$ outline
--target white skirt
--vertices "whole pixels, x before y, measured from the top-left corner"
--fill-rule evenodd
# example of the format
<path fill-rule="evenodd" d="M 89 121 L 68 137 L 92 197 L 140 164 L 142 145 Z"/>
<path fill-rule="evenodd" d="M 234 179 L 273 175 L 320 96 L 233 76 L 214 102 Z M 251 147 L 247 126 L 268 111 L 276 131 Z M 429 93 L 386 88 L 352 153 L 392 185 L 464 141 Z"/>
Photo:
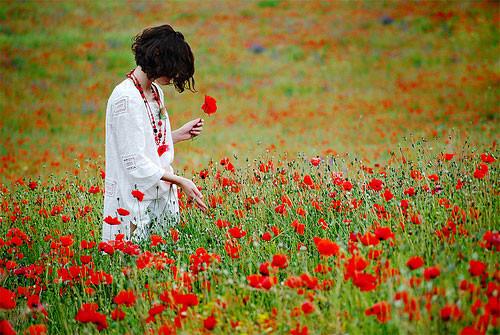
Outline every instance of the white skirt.
<path fill-rule="evenodd" d="M 165 237 L 170 234 L 170 229 L 179 223 L 180 219 L 179 207 L 176 188 L 172 185 L 170 185 L 170 191 L 163 197 L 153 199 L 144 213 L 140 213 L 140 218 L 136 221 L 136 225 L 132 223 L 130 225 L 130 239 L 135 243 L 139 243 L 147 241 L 150 239 L 151 235 L 158 235 Z"/>

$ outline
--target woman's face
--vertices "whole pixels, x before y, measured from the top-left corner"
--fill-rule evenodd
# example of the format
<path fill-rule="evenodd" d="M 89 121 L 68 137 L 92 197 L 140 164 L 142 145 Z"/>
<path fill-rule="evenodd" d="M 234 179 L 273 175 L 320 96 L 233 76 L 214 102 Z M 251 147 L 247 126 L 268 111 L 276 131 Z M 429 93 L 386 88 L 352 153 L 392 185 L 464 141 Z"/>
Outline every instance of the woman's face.
<path fill-rule="evenodd" d="M 172 78 L 171 78 L 164 76 L 162 77 L 160 77 L 155 80 L 155 82 L 161 85 L 167 85 L 172 84 Z"/>

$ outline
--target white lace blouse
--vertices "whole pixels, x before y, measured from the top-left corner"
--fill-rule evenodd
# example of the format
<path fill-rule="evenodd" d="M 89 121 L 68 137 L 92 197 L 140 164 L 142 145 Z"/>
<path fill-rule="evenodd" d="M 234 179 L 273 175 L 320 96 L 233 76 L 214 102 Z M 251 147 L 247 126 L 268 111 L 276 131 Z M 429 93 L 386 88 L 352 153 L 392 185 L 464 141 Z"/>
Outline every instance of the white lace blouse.
<path fill-rule="evenodd" d="M 113 240 L 117 234 L 123 233 L 126 239 L 130 239 L 135 227 L 141 228 L 142 234 L 150 219 L 146 209 L 160 207 L 149 205 L 160 200 L 171 213 L 178 213 L 177 192 L 176 185 L 165 182 L 160 179 L 166 170 L 173 172 L 172 164 L 174 157 L 174 149 L 168 115 L 163 121 L 166 127 L 166 137 L 167 151 L 159 157 L 152 129 L 145 105 L 139 92 L 130 79 L 126 79 L 116 86 L 108 100 L 106 112 L 105 180 L 104 211 L 103 219 L 108 217 L 120 219 L 121 224 L 109 224 L 103 221 L 102 232 L 102 241 Z M 136 189 L 144 193 L 144 199 L 140 201 L 132 196 L 132 191 Z M 157 118 L 160 110 L 156 103 L 149 103 Z M 164 95 L 160 86 L 153 83 L 158 89 L 162 105 L 164 102 Z M 129 211 L 129 215 L 119 215 L 119 207 Z M 161 213 L 154 213 L 158 218 Z"/>

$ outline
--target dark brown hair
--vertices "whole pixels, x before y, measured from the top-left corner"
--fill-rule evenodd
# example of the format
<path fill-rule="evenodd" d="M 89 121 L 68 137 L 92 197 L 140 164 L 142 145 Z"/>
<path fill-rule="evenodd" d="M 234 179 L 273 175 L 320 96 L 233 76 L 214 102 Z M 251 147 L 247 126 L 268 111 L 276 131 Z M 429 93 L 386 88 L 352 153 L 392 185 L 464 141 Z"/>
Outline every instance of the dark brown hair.
<path fill-rule="evenodd" d="M 150 80 L 154 80 L 160 77 L 165 76 L 171 78 L 175 87 L 178 92 L 183 92 L 186 88 L 195 93 L 194 68 L 194 56 L 189 45 L 184 39 L 183 34 L 174 30 L 170 25 L 162 25 L 157 27 L 147 28 L 135 37 L 133 41 L 132 48 L 135 58 L 136 64 L 140 66 L 147 75 Z"/>

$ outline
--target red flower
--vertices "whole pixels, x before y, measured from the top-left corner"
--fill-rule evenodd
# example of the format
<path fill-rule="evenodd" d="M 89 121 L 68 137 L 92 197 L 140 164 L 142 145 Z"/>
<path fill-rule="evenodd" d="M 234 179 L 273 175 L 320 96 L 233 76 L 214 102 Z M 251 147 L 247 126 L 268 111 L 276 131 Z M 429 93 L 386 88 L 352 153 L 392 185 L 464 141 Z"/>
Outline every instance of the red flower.
<path fill-rule="evenodd" d="M 122 290 L 117 294 L 113 300 L 117 305 L 127 305 L 125 306 L 130 307 L 135 304 L 136 298 L 133 291 L 131 290 Z"/>
<path fill-rule="evenodd" d="M 487 175 L 488 171 L 488 167 L 486 164 L 482 163 L 478 165 L 474 173 L 474 177 L 478 179 L 482 179 Z"/>
<path fill-rule="evenodd" d="M 382 301 L 373 305 L 373 306 L 365 310 L 365 315 L 369 316 L 370 315 L 375 315 L 377 318 L 379 322 L 384 323 L 388 321 L 391 317 L 390 318 L 391 307 L 386 301 Z"/>
<path fill-rule="evenodd" d="M 490 154 L 488 154 L 484 153 L 480 155 L 481 159 L 484 163 L 492 163 L 496 161 L 496 159 Z"/>
<path fill-rule="evenodd" d="M 353 284 L 356 286 L 363 292 L 366 291 L 370 291 L 375 289 L 377 285 L 377 280 L 375 276 L 367 273 L 355 273 L 353 277 L 352 276 Z"/>
<path fill-rule="evenodd" d="M 327 257 L 335 255 L 339 252 L 339 247 L 337 244 L 326 238 L 314 237 L 314 242 L 320 254 Z"/>
<path fill-rule="evenodd" d="M 451 319 L 458 320 L 462 317 L 462 313 L 458 307 L 459 306 L 452 304 L 454 305 L 447 305 L 443 307 L 440 311 L 440 316 L 443 321 L 447 321 Z"/>
<path fill-rule="evenodd" d="M 261 275 L 267 276 L 271 273 L 269 273 L 269 269 L 270 263 L 268 262 L 263 262 L 259 267 L 259 271 Z"/>
<path fill-rule="evenodd" d="M 75 315 L 75 320 L 84 323 L 95 323 L 99 331 L 108 327 L 106 317 L 104 314 L 97 312 L 98 306 L 96 303 L 84 303 L 81 307 L 76 316 Z"/>
<path fill-rule="evenodd" d="M 203 179 L 207 178 L 209 174 L 209 173 L 207 169 L 204 169 L 200 171 L 199 174 L 200 178 Z"/>
<path fill-rule="evenodd" d="M 31 325 L 31 326 L 27 328 L 25 333 L 29 333 L 31 335 L 46 335 L 47 333 L 47 326 L 44 324 L 34 324 L 36 325 Z M 0 334 L 4 334 L 1 332 L 0 330 Z"/>
<path fill-rule="evenodd" d="M 443 158 L 447 161 L 451 160 L 455 155 L 454 153 L 445 153 L 443 156 Z"/>
<path fill-rule="evenodd" d="M 305 175 L 303 179 L 304 184 L 310 187 L 314 187 L 314 182 L 311 176 L 309 175 Z"/>
<path fill-rule="evenodd" d="M 312 303 L 308 301 L 307 301 L 302 304 L 301 308 L 304 314 L 309 314 L 313 312 L 314 312 L 315 309 Z"/>
<path fill-rule="evenodd" d="M 408 189 L 404 190 L 404 194 L 409 196 L 413 196 L 415 195 L 415 191 L 414 187 L 409 187 Z"/>
<path fill-rule="evenodd" d="M 61 242 L 64 247 L 68 247 L 72 245 L 74 241 L 72 235 L 64 235 L 66 236 L 61 236 L 60 239 Z"/>
<path fill-rule="evenodd" d="M 473 326 L 465 326 L 460 333 L 460 335 L 481 335 L 482 333 L 474 328 Z"/>
<path fill-rule="evenodd" d="M 254 288 L 262 288 L 266 290 L 268 290 L 274 285 L 278 282 L 276 277 L 263 276 L 258 274 L 247 275 L 247 280 L 250 286 Z"/>
<path fill-rule="evenodd" d="M 383 184 L 382 180 L 378 180 L 380 179 L 373 178 L 368 185 L 368 187 L 372 190 L 377 191 L 377 192 L 382 190 Z"/>
<path fill-rule="evenodd" d="M 119 320 L 123 320 L 125 317 L 125 312 L 118 307 L 116 309 L 112 311 L 111 316 L 112 319 L 116 321 Z"/>
<path fill-rule="evenodd" d="M 136 189 L 131 192 L 131 193 L 133 197 L 137 199 L 137 200 L 141 202 L 142 200 L 143 202 L 144 195 L 145 194 L 140 191 Z"/>
<path fill-rule="evenodd" d="M 300 324 L 298 323 L 297 322 L 296 328 L 291 330 L 290 333 L 290 335 L 307 335 L 309 334 L 307 326 L 302 326 L 304 327 L 300 328 Z"/>
<path fill-rule="evenodd" d="M 419 256 L 414 256 L 409 259 L 406 264 L 411 270 L 414 270 L 419 268 L 423 266 L 424 264 L 424 260 Z"/>
<path fill-rule="evenodd" d="M 469 273 L 473 276 L 480 276 L 484 273 L 486 269 L 486 265 L 483 262 L 472 260 L 469 263 Z"/>
<path fill-rule="evenodd" d="M 428 176 L 428 179 L 433 181 L 434 182 L 440 181 L 439 180 L 439 176 L 436 174 L 432 174 Z"/>
<path fill-rule="evenodd" d="M 119 215 L 123 216 L 127 216 L 131 213 L 129 211 L 123 208 L 118 208 L 117 211 Z"/>
<path fill-rule="evenodd" d="M 215 113 L 217 109 L 216 101 L 213 97 L 206 95 L 205 94 L 205 99 L 204 103 L 201 108 L 206 114 L 210 115 Z"/>
<path fill-rule="evenodd" d="M 161 156 L 167 151 L 168 151 L 168 145 L 161 145 L 157 148 L 158 156 L 162 157 Z"/>
<path fill-rule="evenodd" d="M 3 299 L 0 299 L 0 309 L 12 309 L 16 307 L 16 294 L 6 288 L 0 287 L 0 295 Z"/>
<path fill-rule="evenodd" d="M 299 234 L 300 235 L 304 235 L 305 228 L 305 224 L 299 223 L 298 220 L 294 220 L 291 224 L 292 227 L 294 228 L 295 232 Z"/>
<path fill-rule="evenodd" d="M 344 181 L 342 184 L 342 186 L 343 190 L 347 191 L 351 191 L 353 187 L 352 183 L 348 181 Z"/>
<path fill-rule="evenodd" d="M 283 269 L 287 267 L 288 267 L 288 260 L 285 254 L 277 254 L 273 256 L 272 262 L 272 266 L 275 267 Z"/>
<path fill-rule="evenodd" d="M 213 330 L 216 326 L 217 322 L 214 316 L 212 315 L 208 317 L 203 321 L 204 328 L 208 330 Z"/>
<path fill-rule="evenodd" d="M 104 220 L 104 222 L 110 225 L 117 225 L 121 224 L 120 220 L 116 217 L 107 216 Z"/>
<path fill-rule="evenodd" d="M 318 166 L 320 164 L 321 160 L 321 158 L 317 157 L 313 158 L 311 158 L 310 161 L 313 166 Z"/>
<path fill-rule="evenodd" d="M 279 214 L 285 214 L 286 212 L 286 208 L 285 204 L 281 204 L 275 207 L 275 212 Z"/>
<path fill-rule="evenodd" d="M 427 281 L 435 278 L 439 276 L 440 275 L 440 271 L 438 267 L 434 266 L 427 268 L 424 271 L 424 277 Z"/>
<path fill-rule="evenodd" d="M 380 240 L 382 240 L 393 239 L 394 237 L 395 236 L 390 227 L 380 227 L 375 229 L 375 236 Z"/>
<path fill-rule="evenodd" d="M 262 236 L 262 238 L 261 236 L 262 240 L 266 241 L 270 241 L 272 237 L 270 233 L 269 232 L 265 232 Z"/>
<path fill-rule="evenodd" d="M 16 331 L 14 330 L 12 326 L 8 320 L 0 320 L 0 334 L 5 335 L 16 335 Z"/>
<path fill-rule="evenodd" d="M 246 231 L 241 230 L 239 227 L 235 227 L 228 229 L 228 233 L 233 237 L 238 239 L 243 237 L 246 236 Z"/>
<path fill-rule="evenodd" d="M 394 196 L 388 188 L 386 188 L 384 193 L 383 194 L 384 199 L 388 202 L 389 201 L 394 197 Z"/>

